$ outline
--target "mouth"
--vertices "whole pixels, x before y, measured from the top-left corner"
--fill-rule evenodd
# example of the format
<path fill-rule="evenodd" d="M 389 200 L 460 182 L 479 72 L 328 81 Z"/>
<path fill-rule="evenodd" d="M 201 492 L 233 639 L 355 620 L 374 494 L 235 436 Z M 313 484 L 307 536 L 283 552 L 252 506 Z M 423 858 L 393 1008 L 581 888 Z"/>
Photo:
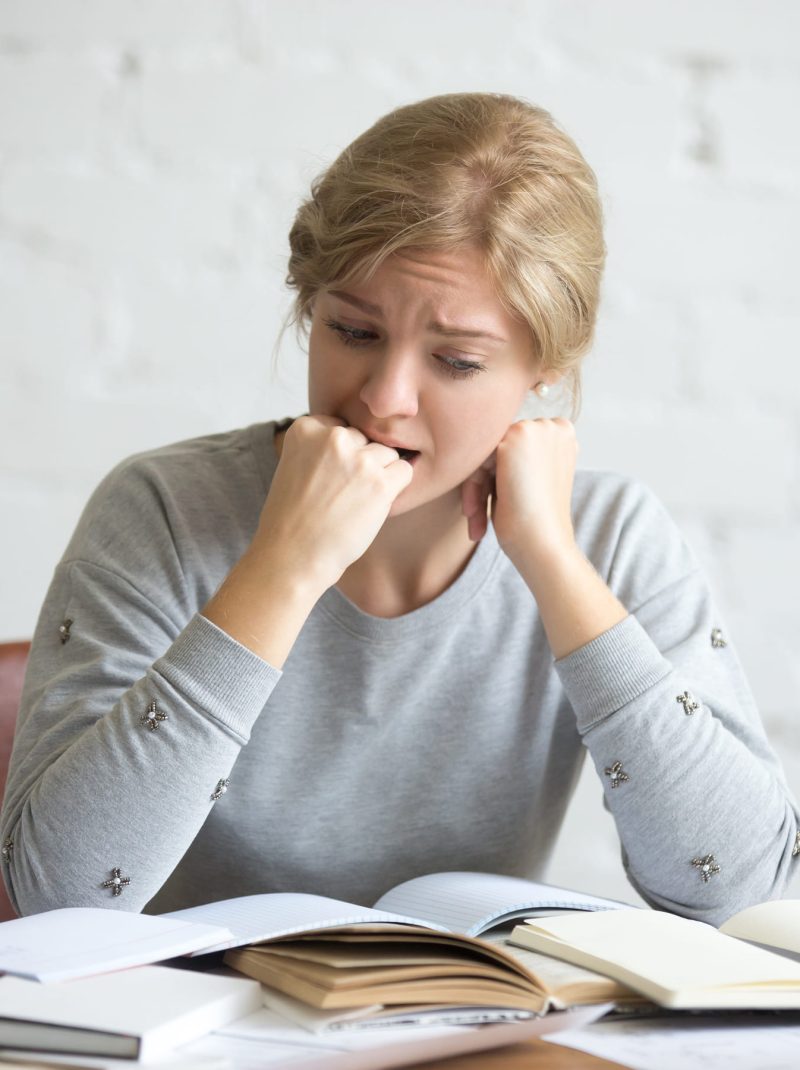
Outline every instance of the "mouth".
<path fill-rule="evenodd" d="M 398 452 L 400 458 L 407 461 L 413 465 L 420 456 L 420 451 L 415 450 L 395 444 L 395 443 L 383 441 L 367 436 L 370 442 L 376 442 L 394 449 Z"/>
<path fill-rule="evenodd" d="M 396 448 L 400 458 L 407 461 L 413 465 L 420 456 L 421 452 L 399 447 L 393 447 Z"/>

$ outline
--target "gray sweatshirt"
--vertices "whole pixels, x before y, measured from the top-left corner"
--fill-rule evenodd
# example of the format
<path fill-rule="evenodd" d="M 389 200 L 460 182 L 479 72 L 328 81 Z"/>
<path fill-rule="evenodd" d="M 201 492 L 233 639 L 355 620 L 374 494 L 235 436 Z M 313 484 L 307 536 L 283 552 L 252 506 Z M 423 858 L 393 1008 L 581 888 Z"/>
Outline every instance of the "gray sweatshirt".
<path fill-rule="evenodd" d="M 176 444 L 133 457 L 116 467 L 96 489 L 56 570 L 34 636 L 2 817 L 3 872 L 12 900 L 22 914 L 80 904 L 159 912 L 238 895 L 272 891 L 313 892 L 367 905 L 401 880 L 436 870 L 476 870 L 532 877 L 542 876 L 588 748 L 620 836 L 623 862 L 632 885 L 653 905 L 717 924 L 745 905 L 779 896 L 797 860 L 799 814 L 765 735 L 733 645 L 701 571 L 663 507 L 648 489 L 618 474 L 578 471 L 572 513 L 578 544 L 629 612 L 628 618 L 567 657 L 554 662 L 533 596 L 489 529 L 459 578 L 435 600 L 397 619 L 371 617 L 332 586 L 318 600 L 280 672 L 228 636 L 199 613 L 249 544 L 278 461 L 271 422 Z"/>

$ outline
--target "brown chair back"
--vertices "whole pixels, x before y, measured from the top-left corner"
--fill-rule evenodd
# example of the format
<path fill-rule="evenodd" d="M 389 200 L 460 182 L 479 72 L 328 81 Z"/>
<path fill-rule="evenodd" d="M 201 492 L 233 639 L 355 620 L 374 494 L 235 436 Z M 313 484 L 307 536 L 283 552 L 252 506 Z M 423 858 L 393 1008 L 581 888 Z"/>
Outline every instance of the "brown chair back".
<path fill-rule="evenodd" d="M 0 643 L 0 803 L 3 797 L 25 671 L 30 645 L 27 641 Z M 7 920 L 16 916 L 7 896 L 4 883 L 0 880 L 0 921 Z"/>

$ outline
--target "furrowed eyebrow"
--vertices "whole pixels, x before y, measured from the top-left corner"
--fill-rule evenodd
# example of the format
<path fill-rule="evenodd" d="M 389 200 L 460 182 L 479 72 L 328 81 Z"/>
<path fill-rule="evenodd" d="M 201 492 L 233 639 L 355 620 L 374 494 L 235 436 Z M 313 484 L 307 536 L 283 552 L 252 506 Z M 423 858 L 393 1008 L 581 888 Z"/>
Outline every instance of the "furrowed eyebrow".
<path fill-rule="evenodd" d="M 475 330 L 453 326 L 447 326 L 433 320 L 427 325 L 427 329 L 444 337 L 464 337 L 480 339 L 487 339 L 502 344 L 507 344 L 507 340 L 490 332 L 482 330 Z M 328 290 L 327 293 L 373 316 L 382 317 L 383 313 L 380 307 L 343 291 L 333 290 Z"/>

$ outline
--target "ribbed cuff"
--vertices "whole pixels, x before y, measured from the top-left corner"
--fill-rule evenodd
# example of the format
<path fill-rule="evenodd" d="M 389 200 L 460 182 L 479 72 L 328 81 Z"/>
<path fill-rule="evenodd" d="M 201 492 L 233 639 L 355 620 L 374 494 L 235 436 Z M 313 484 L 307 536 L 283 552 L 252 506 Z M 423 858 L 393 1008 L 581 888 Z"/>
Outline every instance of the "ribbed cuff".
<path fill-rule="evenodd" d="M 669 674 L 672 666 L 662 655 L 634 616 L 630 615 L 621 622 L 571 654 L 555 662 L 555 666 L 577 718 L 578 731 L 583 734 L 599 722 L 637 698 Z"/>
<path fill-rule="evenodd" d="M 247 739 L 250 730 L 283 672 L 269 664 L 201 615 L 196 614 L 161 658 L 152 666 L 172 687 L 192 705 L 203 710 L 220 721 L 238 735 Z"/>

